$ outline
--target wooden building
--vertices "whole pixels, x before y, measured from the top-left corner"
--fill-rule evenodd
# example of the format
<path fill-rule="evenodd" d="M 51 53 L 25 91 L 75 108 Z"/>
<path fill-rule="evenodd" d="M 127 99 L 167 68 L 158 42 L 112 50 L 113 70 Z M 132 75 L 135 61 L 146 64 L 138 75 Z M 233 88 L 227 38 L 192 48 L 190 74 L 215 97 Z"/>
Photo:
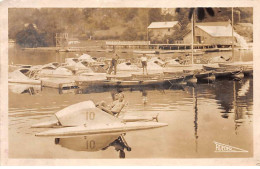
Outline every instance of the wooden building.
<path fill-rule="evenodd" d="M 195 28 L 195 36 L 194 43 L 197 44 L 203 44 L 222 45 L 231 45 L 232 43 L 232 27 L 230 23 L 231 22 L 205 22 L 203 23 L 196 23 Z M 190 29 L 183 37 L 183 43 L 186 44 L 190 44 L 192 40 L 192 33 Z M 233 40 L 236 42 L 236 39 Z"/>
<path fill-rule="evenodd" d="M 180 28 L 180 25 L 178 21 L 173 21 L 169 22 L 152 22 L 148 27 L 149 39 L 154 40 L 154 39 L 161 40 L 163 39 L 165 35 L 172 35 L 170 34 L 174 33 L 175 29 Z"/>

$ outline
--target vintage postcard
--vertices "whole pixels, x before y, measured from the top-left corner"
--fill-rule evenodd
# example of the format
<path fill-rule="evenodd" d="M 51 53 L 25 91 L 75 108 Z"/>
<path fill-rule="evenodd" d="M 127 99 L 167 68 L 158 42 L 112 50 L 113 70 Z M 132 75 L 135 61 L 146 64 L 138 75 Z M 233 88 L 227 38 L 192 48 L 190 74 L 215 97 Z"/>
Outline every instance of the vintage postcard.
<path fill-rule="evenodd" d="M 259 71 L 259 14 L 260 4 L 258 0 L 225 1 L 185 1 L 181 2 L 164 0 L 160 1 L 114 0 L 69 1 L 47 0 L 40 1 L 26 0 L 0 1 L 1 13 L 1 146 L 1 165 L 248 165 L 252 166 L 260 165 L 259 142 L 259 87 L 257 75 Z"/>

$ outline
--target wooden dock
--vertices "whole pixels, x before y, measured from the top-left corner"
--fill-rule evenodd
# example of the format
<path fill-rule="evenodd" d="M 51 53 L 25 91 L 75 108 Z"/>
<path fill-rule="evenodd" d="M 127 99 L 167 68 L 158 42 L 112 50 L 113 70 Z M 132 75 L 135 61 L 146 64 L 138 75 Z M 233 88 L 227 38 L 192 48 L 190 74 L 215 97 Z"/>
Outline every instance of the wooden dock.
<path fill-rule="evenodd" d="M 75 78 L 68 77 L 66 78 L 41 78 L 41 87 L 47 87 L 54 88 L 63 90 L 70 89 L 74 89 L 80 87 L 89 87 L 93 88 L 100 87 L 128 87 L 149 86 L 172 85 L 177 85 L 181 83 L 190 83 L 205 82 L 210 83 L 208 82 L 213 82 L 217 79 L 224 78 L 230 78 L 232 79 L 237 78 L 241 79 L 245 76 L 253 76 L 253 68 L 249 66 L 240 69 L 241 66 L 233 65 L 229 67 L 216 67 L 204 66 L 203 68 L 189 69 L 184 69 L 168 70 L 163 72 L 146 75 L 144 75 L 141 73 L 134 73 L 130 75 L 108 75 L 107 80 L 101 79 L 103 80 L 89 80 L 91 79 L 83 80 L 85 79 L 79 80 L 75 80 Z"/>
<path fill-rule="evenodd" d="M 99 47 L 94 46 L 97 48 L 85 47 L 45 47 L 29 48 L 22 48 L 22 50 L 37 51 L 48 51 L 65 52 L 106 52 L 106 53 L 114 51 L 111 49 L 103 49 Z"/>
<path fill-rule="evenodd" d="M 177 51 L 185 50 L 183 51 L 187 50 L 191 50 L 191 44 L 150 44 L 149 47 L 149 49 L 154 49 L 171 50 L 179 50 Z M 222 48 L 222 46 L 226 49 L 231 47 L 231 45 L 229 44 L 223 44 L 221 47 L 219 45 L 211 44 L 194 44 L 193 47 L 195 49 L 207 50 L 207 49 L 211 50 L 209 49 L 217 49 L 215 48 L 219 49 Z"/>
<path fill-rule="evenodd" d="M 106 48 L 111 49 L 148 49 L 150 44 L 150 41 L 106 41 Z"/>
<path fill-rule="evenodd" d="M 109 49 L 154 49 L 166 51 L 170 51 L 172 52 L 174 51 L 183 52 L 181 51 L 185 52 L 189 50 L 191 50 L 191 44 L 178 44 L 180 43 L 174 44 L 151 44 L 150 41 L 107 41 L 106 44 L 106 48 Z M 228 44 L 223 44 L 219 45 L 213 44 L 194 44 L 193 47 L 195 49 L 205 50 L 212 51 L 218 49 L 218 51 L 228 51 L 231 49 L 232 45 Z M 223 50 L 220 49 L 224 48 L 223 49 Z"/>

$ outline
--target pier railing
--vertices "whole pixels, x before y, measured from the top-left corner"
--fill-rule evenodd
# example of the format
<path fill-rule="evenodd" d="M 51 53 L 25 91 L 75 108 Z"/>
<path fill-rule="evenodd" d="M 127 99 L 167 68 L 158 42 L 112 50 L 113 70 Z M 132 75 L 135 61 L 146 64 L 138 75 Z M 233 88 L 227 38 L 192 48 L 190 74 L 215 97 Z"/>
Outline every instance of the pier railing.
<path fill-rule="evenodd" d="M 115 46 L 113 45 L 117 46 L 121 46 L 122 44 L 122 46 L 126 45 L 127 46 L 131 45 L 135 46 L 146 45 L 150 45 L 150 41 L 106 41 L 106 45 L 110 45 Z"/>
<path fill-rule="evenodd" d="M 106 47 L 109 48 L 122 48 L 141 49 L 166 49 L 175 50 L 179 50 L 184 49 L 182 50 L 191 49 L 192 44 L 178 44 L 180 43 L 174 44 L 151 44 L 150 41 L 106 41 Z M 220 44 L 222 45 L 216 44 L 195 44 L 193 45 L 195 49 L 200 49 L 217 48 L 230 48 L 230 44 Z"/>

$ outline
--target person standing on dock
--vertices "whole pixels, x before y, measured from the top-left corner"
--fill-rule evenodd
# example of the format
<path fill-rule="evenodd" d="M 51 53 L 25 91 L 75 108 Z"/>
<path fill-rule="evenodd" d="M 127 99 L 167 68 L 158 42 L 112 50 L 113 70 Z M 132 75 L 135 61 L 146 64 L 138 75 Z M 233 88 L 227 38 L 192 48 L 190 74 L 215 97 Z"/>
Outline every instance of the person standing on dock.
<path fill-rule="evenodd" d="M 143 74 L 144 74 L 144 70 L 146 70 L 146 74 L 148 75 L 147 68 L 147 58 L 145 54 L 143 54 L 142 58 L 141 56 L 141 61 L 143 70 Z"/>
<path fill-rule="evenodd" d="M 117 64 L 119 57 L 119 56 L 115 51 L 114 54 L 113 54 L 111 62 L 110 67 L 108 71 L 108 75 L 109 74 L 113 73 L 111 72 L 114 71 L 114 75 L 116 75 L 117 71 Z"/>

